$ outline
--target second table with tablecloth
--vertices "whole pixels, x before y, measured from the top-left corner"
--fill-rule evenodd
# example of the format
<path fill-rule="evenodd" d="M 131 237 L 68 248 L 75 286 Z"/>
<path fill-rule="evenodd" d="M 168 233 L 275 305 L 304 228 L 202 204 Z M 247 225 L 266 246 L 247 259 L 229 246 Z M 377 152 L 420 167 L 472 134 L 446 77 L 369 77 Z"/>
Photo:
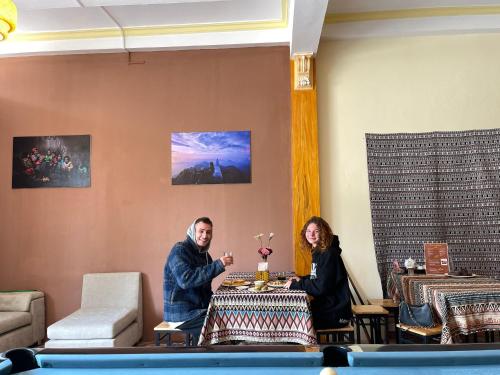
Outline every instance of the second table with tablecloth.
<path fill-rule="evenodd" d="M 500 330 L 500 281 L 483 277 L 455 278 L 444 275 L 394 275 L 401 296 L 407 303 L 414 304 L 430 303 L 442 324 L 441 344 L 452 344 L 459 334 L 467 335 L 482 332 L 496 331 Z"/>

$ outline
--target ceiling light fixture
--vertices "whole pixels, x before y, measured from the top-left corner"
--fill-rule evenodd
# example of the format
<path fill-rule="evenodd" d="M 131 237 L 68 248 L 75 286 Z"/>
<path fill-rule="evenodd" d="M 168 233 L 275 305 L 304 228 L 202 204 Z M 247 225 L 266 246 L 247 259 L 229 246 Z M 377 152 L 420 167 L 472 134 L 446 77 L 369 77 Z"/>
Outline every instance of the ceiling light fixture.
<path fill-rule="evenodd" d="M 12 32 L 16 29 L 17 19 L 17 8 L 12 0 L 0 0 L 0 41 L 5 40 L 10 32 Z"/>

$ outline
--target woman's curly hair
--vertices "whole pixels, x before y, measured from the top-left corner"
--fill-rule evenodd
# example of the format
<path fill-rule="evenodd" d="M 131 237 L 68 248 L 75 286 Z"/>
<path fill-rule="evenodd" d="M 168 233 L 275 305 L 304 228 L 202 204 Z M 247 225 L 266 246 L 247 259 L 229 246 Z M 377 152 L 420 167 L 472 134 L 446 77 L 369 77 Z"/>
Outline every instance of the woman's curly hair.
<path fill-rule="evenodd" d="M 313 216 L 305 223 L 301 231 L 300 246 L 305 250 L 312 250 L 312 245 L 307 241 L 306 236 L 306 230 L 310 224 L 314 224 L 318 227 L 319 231 L 319 242 L 317 248 L 321 252 L 326 250 L 331 244 L 333 240 L 334 236 L 331 228 L 327 222 L 322 218 L 317 216 Z"/>

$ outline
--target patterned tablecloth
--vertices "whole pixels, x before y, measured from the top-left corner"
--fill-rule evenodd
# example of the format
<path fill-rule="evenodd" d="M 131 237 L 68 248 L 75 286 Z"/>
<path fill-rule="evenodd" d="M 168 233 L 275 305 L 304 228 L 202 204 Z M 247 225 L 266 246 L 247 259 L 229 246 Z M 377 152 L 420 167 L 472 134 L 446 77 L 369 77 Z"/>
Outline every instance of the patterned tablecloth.
<path fill-rule="evenodd" d="M 395 281 L 406 301 L 411 304 L 431 303 L 443 326 L 441 344 L 451 344 L 459 334 L 467 335 L 480 332 L 500 330 L 500 281 L 493 279 L 481 277 L 467 278 L 452 278 L 444 276 L 424 275 L 397 275 Z"/>
<path fill-rule="evenodd" d="M 316 344 L 316 336 L 313 326 L 309 300 L 307 294 L 303 291 L 276 288 L 271 291 L 263 292 L 252 292 L 248 290 L 238 290 L 233 287 L 226 287 L 221 285 L 212 296 L 203 328 L 200 336 L 199 345 L 215 344 L 232 340 L 239 340 L 255 342 L 276 343 L 295 343 L 305 345 L 311 345 Z M 230 273 L 229 279 L 242 279 L 253 281 L 256 273 Z M 271 280 L 278 275 L 271 272 Z"/>

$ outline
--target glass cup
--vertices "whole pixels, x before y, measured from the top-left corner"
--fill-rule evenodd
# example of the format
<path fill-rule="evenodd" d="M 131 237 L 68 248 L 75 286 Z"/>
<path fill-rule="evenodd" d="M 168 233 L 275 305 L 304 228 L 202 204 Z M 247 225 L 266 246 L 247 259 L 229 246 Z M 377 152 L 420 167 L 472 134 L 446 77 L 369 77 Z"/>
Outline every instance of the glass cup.
<path fill-rule="evenodd" d="M 235 263 L 234 262 L 233 254 L 232 251 L 225 251 L 224 254 L 225 257 L 231 257 L 231 264 Z"/>

